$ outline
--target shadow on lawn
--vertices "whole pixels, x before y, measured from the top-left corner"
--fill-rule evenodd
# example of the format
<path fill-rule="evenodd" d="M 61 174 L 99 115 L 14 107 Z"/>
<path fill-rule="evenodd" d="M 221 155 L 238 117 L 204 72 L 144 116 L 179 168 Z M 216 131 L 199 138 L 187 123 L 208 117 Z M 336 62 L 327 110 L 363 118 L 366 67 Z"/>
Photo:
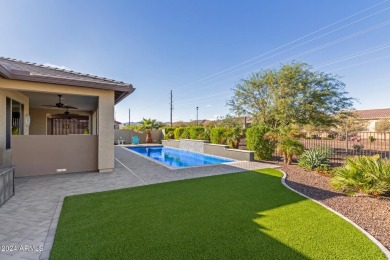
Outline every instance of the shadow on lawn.
<path fill-rule="evenodd" d="M 65 199 L 50 259 L 169 259 L 309 259 L 309 257 L 275 238 L 281 236 L 294 222 L 281 223 L 276 217 L 283 219 L 287 216 L 292 204 L 299 206 L 307 199 L 282 186 L 279 172 L 263 170 L 264 174 L 253 171 L 151 185 L 140 187 L 69 197 Z M 284 226 L 280 229 L 279 224 Z"/>
<path fill-rule="evenodd" d="M 343 197 L 348 196 L 344 194 L 331 191 L 318 188 L 313 186 L 309 186 L 301 183 L 296 182 L 286 179 L 286 184 L 292 188 L 316 200 L 324 200 L 329 199 L 335 197 Z"/>

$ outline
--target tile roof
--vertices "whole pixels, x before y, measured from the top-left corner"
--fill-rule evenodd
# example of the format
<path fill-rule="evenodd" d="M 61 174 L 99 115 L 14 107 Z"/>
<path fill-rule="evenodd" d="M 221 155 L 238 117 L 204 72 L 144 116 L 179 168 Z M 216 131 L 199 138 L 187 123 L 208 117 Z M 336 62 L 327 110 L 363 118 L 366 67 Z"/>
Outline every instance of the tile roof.
<path fill-rule="evenodd" d="M 381 119 L 385 118 L 386 119 L 390 119 L 390 108 L 385 108 L 383 109 L 377 109 L 361 110 L 357 110 L 355 111 L 360 119 Z"/>
<path fill-rule="evenodd" d="M 117 103 L 135 90 L 132 85 L 124 82 L 106 78 L 59 68 L 13 59 L 4 57 L 0 57 L 0 78 L 5 78 L 30 81 L 53 83 L 85 87 L 96 88 L 111 89 L 115 90 L 115 99 Z"/>

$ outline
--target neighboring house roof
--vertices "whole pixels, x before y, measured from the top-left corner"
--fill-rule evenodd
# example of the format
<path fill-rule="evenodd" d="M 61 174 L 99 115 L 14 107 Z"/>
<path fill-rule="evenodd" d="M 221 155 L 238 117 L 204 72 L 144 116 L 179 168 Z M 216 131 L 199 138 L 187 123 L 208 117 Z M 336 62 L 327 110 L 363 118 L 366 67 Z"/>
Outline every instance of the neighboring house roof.
<path fill-rule="evenodd" d="M 119 125 L 123 124 L 122 123 L 118 121 L 116 121 L 115 119 L 114 124 Z"/>
<path fill-rule="evenodd" d="M 130 94 L 135 90 L 132 85 L 124 82 L 105 78 L 64 69 L 27 62 L 10 58 L 0 57 L 0 78 L 37 82 L 61 84 L 65 85 L 76 86 L 100 89 L 109 89 L 115 91 L 115 105 Z"/>
<path fill-rule="evenodd" d="M 382 109 L 377 109 L 361 110 L 357 110 L 355 111 L 360 119 L 390 119 L 390 108 L 386 108 Z"/>

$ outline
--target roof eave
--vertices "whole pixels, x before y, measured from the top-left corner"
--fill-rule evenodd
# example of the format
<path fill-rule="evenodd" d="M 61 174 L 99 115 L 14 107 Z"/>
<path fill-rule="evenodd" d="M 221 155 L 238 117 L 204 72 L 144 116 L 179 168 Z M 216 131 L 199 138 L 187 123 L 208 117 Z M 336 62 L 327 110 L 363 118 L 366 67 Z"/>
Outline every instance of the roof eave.
<path fill-rule="evenodd" d="M 135 91 L 135 87 L 134 89 L 132 85 L 131 86 L 131 90 L 129 91 L 123 91 L 118 98 L 115 98 L 115 105 L 116 105 L 128 96 Z"/>

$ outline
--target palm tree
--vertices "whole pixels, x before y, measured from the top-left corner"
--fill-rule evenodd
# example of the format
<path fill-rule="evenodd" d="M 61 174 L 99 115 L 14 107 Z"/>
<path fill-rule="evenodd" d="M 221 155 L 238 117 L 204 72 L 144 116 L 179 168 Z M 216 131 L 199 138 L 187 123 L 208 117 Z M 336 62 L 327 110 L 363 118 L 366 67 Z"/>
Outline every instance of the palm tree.
<path fill-rule="evenodd" d="M 283 153 L 284 157 L 284 163 L 287 164 L 291 164 L 293 156 L 296 155 L 301 155 L 304 151 L 304 147 L 299 141 L 299 140 L 288 138 L 284 138 L 286 139 L 281 140 L 278 145 L 277 148 L 279 151 Z"/>
<path fill-rule="evenodd" d="M 152 143 L 152 139 L 151 130 L 155 129 L 159 129 L 162 125 L 162 123 L 161 122 L 157 122 L 157 121 L 158 120 L 149 118 L 147 119 L 143 118 L 143 120 L 139 123 L 141 123 L 140 130 L 147 130 L 146 143 Z"/>
<path fill-rule="evenodd" d="M 278 143 L 277 149 L 283 153 L 284 161 L 285 164 L 291 164 L 294 155 L 301 155 L 304 151 L 304 146 L 299 142 L 298 138 L 302 135 L 300 131 L 290 126 L 285 127 L 280 127 L 273 129 L 265 135 L 265 138 Z"/>

